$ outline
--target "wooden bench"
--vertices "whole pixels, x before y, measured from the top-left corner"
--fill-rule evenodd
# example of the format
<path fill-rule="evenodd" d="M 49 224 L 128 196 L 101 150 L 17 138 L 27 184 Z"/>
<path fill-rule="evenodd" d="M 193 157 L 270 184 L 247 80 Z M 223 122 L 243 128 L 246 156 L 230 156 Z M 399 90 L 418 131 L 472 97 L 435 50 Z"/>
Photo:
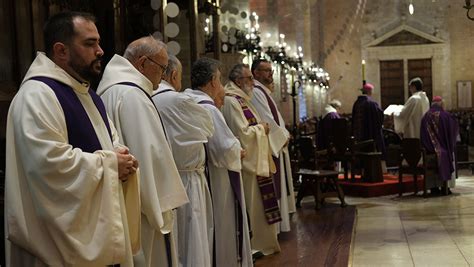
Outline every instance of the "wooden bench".
<path fill-rule="evenodd" d="M 317 170 L 301 169 L 296 173 L 302 177 L 302 182 L 300 188 L 298 192 L 296 207 L 301 207 L 301 202 L 302 198 L 306 195 L 308 191 L 314 196 L 316 205 L 316 209 L 320 209 L 321 205 L 326 197 L 338 197 L 341 203 L 341 207 L 345 207 L 346 205 L 344 198 L 344 193 L 338 182 L 338 177 L 339 173 L 337 171 L 323 170 Z M 321 189 L 321 185 L 325 185 L 325 189 L 323 192 Z M 332 186 L 334 190 L 331 190 L 331 186 Z"/>

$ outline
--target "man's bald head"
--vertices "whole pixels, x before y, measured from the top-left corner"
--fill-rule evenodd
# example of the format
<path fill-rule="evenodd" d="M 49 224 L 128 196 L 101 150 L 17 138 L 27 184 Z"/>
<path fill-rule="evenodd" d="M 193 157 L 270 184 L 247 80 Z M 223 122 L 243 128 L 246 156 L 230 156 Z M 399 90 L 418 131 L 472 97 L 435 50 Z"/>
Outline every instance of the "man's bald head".
<path fill-rule="evenodd" d="M 168 57 L 166 49 L 166 45 L 162 42 L 150 36 L 143 37 L 134 41 L 128 45 L 124 53 L 124 58 L 128 59 L 133 66 L 147 78 L 153 84 L 153 90 L 157 89 L 161 81 L 163 75 L 167 67 L 168 61 Z"/>
<path fill-rule="evenodd" d="M 162 49 L 166 49 L 166 45 L 161 41 L 156 39 L 151 36 L 147 36 L 136 40 L 130 43 L 127 47 L 125 51 L 123 56 L 127 59 L 132 62 L 138 58 L 145 55 L 146 56 L 155 54 L 159 53 Z"/>

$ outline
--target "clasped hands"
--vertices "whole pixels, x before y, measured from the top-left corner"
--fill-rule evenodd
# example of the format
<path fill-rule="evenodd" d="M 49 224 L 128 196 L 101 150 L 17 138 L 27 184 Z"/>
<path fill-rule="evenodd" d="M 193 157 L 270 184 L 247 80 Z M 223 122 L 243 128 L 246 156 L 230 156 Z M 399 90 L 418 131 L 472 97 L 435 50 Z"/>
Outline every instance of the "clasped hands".
<path fill-rule="evenodd" d="M 131 154 L 130 154 L 128 149 L 126 148 L 119 148 L 115 150 L 115 152 L 117 157 L 118 165 L 118 169 L 119 179 L 123 182 L 127 181 L 127 180 L 129 176 L 130 175 L 135 173 L 138 167 L 138 162 L 136 158 Z"/>

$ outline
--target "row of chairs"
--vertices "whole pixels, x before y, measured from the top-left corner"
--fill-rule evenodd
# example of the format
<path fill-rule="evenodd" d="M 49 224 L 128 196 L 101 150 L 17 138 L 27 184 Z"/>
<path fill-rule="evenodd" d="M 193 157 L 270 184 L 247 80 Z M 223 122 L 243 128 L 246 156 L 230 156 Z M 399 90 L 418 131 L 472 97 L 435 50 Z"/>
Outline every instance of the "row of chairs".
<path fill-rule="evenodd" d="M 345 205 L 343 193 L 338 184 L 332 177 L 337 177 L 340 173 L 334 174 L 334 162 L 341 162 L 341 166 L 344 171 L 344 179 L 348 180 L 350 170 L 351 176 L 351 180 L 355 181 L 355 173 L 361 173 L 363 181 L 370 182 L 379 182 L 383 181 L 381 165 L 381 153 L 375 151 L 375 145 L 373 140 L 369 140 L 361 142 L 355 142 L 353 137 L 349 133 L 346 119 L 335 120 L 333 134 L 331 138 L 330 146 L 325 150 L 318 150 L 310 136 L 303 136 L 297 139 L 297 144 L 299 153 L 298 168 L 301 170 L 297 173 L 302 179 L 302 185 L 299 187 L 304 189 L 299 191 L 297 202 L 299 203 L 304 195 L 311 191 L 316 199 L 317 189 L 321 186 L 319 185 L 313 188 L 318 180 L 330 180 L 331 186 L 338 195 L 341 200 L 341 205 Z M 406 174 L 412 174 L 414 181 L 414 192 L 418 193 L 418 179 L 427 174 L 428 167 L 432 170 L 437 170 L 436 160 L 431 160 L 433 166 L 428 166 L 427 159 L 437 155 L 429 155 L 423 150 L 419 139 L 401 139 L 395 132 L 388 130 L 384 130 L 384 134 L 387 142 L 387 152 L 386 159 L 392 171 L 398 171 L 399 181 L 399 195 L 401 196 L 408 188 L 404 188 L 403 177 Z M 423 185 L 423 195 L 426 195 L 426 182 Z M 430 174 L 436 174 L 436 171 L 431 171 Z M 333 172 L 328 172 L 331 168 Z M 316 207 L 319 208 L 318 202 Z"/>

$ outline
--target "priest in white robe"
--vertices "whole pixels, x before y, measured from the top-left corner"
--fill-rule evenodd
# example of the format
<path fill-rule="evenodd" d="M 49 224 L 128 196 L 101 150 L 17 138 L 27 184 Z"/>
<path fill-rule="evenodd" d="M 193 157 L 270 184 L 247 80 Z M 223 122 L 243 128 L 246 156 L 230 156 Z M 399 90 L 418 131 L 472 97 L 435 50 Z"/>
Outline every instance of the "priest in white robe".
<path fill-rule="evenodd" d="M 159 114 L 151 99 L 151 93 L 158 87 L 164 69 L 159 64 L 166 66 L 168 60 L 165 44 L 151 37 L 143 37 L 129 44 L 123 57 L 115 54 L 106 67 L 97 91 L 104 101 L 107 111 L 114 122 L 116 126 L 120 137 L 142 164 L 140 170 L 142 208 L 141 212 L 142 222 L 142 251 L 134 257 L 135 266 L 177 266 L 177 252 L 173 250 L 172 241 L 174 214 L 173 210 L 187 203 L 188 199 L 174 161 L 173 156 L 166 138 Z"/>
<path fill-rule="evenodd" d="M 275 102 L 271 97 L 274 87 L 270 86 L 273 82 L 273 72 L 271 62 L 264 59 L 254 59 L 251 70 L 254 78 L 254 87 L 251 102 L 257 111 L 262 120 L 268 122 L 270 127 L 269 140 L 272 154 L 277 170 L 274 176 L 275 187 L 279 201 L 282 220 L 280 224 L 280 232 L 288 232 L 291 230 L 290 223 L 290 214 L 296 212 L 295 197 L 293 187 L 293 181 L 292 177 L 290 157 L 288 149 L 290 134 L 286 128 L 285 123 L 279 111 Z"/>
<path fill-rule="evenodd" d="M 269 129 L 267 123 L 262 121 L 256 110 L 250 102 L 253 88 L 253 82 L 252 75 L 248 66 L 243 64 L 237 64 L 230 72 L 229 77 L 230 81 L 225 87 L 226 92 L 225 103 L 222 111 L 225 119 L 230 129 L 239 140 L 241 144 L 242 148 L 246 150 L 246 155 L 242 160 L 242 177 L 244 188 L 245 199 L 250 222 L 250 226 L 252 233 L 251 245 L 253 250 L 259 251 L 265 255 L 272 254 L 281 251 L 277 238 L 278 223 L 281 219 L 280 213 L 274 189 L 272 175 L 275 171 L 274 161 L 271 157 L 271 149 L 269 144 L 268 135 Z"/>
<path fill-rule="evenodd" d="M 46 54 L 39 53 L 29 69 L 18 92 L 12 101 L 7 120 L 7 131 L 5 200 L 6 266 L 103 266 L 116 264 L 133 267 L 132 254 L 140 248 L 139 238 L 140 222 L 135 212 L 140 207 L 138 181 L 136 174 L 137 162 L 119 142 L 114 126 L 107 117 L 103 103 L 89 86 L 89 81 L 98 77 L 101 70 L 101 58 L 103 52 L 99 45 L 99 35 L 91 14 L 71 12 L 54 15 L 45 25 Z M 73 24 L 73 31 L 69 32 L 64 29 L 67 24 Z"/>
<path fill-rule="evenodd" d="M 207 72 L 210 76 L 214 75 L 219 82 L 215 83 L 211 81 L 192 89 L 186 89 L 185 94 L 190 95 L 199 104 L 209 111 L 212 117 L 215 130 L 214 134 L 210 137 L 207 146 L 210 184 L 215 222 L 215 258 L 216 266 L 224 266 L 233 267 L 253 265 L 246 208 L 241 176 L 241 158 L 246 153 L 242 149 L 240 143 L 228 127 L 222 114 L 219 110 L 223 104 L 225 92 L 220 80 L 221 75 L 219 69 L 211 69 L 220 62 L 211 59 L 202 58 L 195 62 L 193 69 L 202 72 Z M 193 72 L 190 77 L 195 76 L 197 72 Z"/>
<path fill-rule="evenodd" d="M 204 145 L 208 142 L 208 137 L 212 136 L 214 129 L 211 116 L 207 110 L 195 103 L 191 97 L 179 92 L 170 84 L 171 80 L 163 80 L 152 98 L 155 105 L 159 111 L 171 145 L 174 159 L 189 199 L 189 203 L 177 209 L 178 246 L 179 264 L 183 266 L 189 266 L 204 267 L 212 265 L 213 237 L 214 230 L 212 204 L 208 184 L 205 173 L 206 158 Z"/>
<path fill-rule="evenodd" d="M 394 123 L 395 131 L 402 134 L 404 138 L 420 138 L 420 132 L 421 122 L 423 117 L 430 107 L 429 100 L 426 94 L 423 90 L 423 83 L 421 79 L 417 77 L 413 79 L 409 82 L 409 90 L 412 95 L 409 98 L 402 109 L 399 113 L 394 113 Z"/>

